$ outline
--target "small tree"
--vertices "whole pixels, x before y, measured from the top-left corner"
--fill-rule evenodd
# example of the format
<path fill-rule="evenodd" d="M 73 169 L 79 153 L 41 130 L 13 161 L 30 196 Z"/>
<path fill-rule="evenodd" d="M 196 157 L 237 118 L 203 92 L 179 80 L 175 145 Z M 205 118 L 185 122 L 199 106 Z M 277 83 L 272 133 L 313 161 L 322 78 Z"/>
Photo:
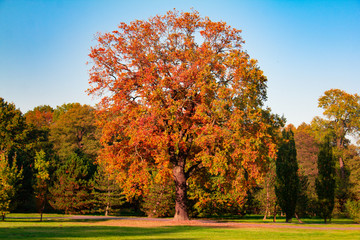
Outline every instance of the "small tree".
<path fill-rule="evenodd" d="M 5 219 L 5 215 L 10 212 L 10 207 L 12 200 L 14 200 L 15 195 L 18 185 L 17 183 L 22 179 L 22 170 L 18 171 L 16 164 L 16 158 L 14 158 L 14 160 L 10 167 L 10 165 L 8 161 L 4 152 L 0 152 L 0 213 L 2 217 L 2 221 L 6 220 Z"/>
<path fill-rule="evenodd" d="M 318 176 L 316 180 L 316 190 L 318 198 L 319 207 L 318 209 L 319 215 L 324 218 L 325 224 L 329 218 L 331 221 L 332 212 L 334 207 L 335 189 L 335 160 L 329 138 L 328 138 L 321 144 L 317 162 L 318 166 Z"/>
<path fill-rule="evenodd" d="M 94 176 L 94 187 L 93 191 L 94 201 L 94 207 L 97 211 L 106 213 L 104 214 L 107 216 L 116 209 L 123 205 L 125 202 L 125 197 L 122 192 L 118 184 L 115 179 L 110 177 L 112 176 L 105 172 L 103 166 L 98 166 L 98 170 Z"/>
<path fill-rule="evenodd" d="M 48 194 L 48 190 L 50 178 L 49 171 L 49 161 L 46 160 L 46 156 L 45 152 L 42 150 L 38 152 L 37 152 L 35 157 L 34 166 L 35 174 L 34 185 L 34 189 L 35 197 L 37 198 L 38 202 L 38 210 L 40 214 L 40 221 L 42 221 L 43 212 L 45 208 L 46 203 Z"/>
<path fill-rule="evenodd" d="M 286 222 L 290 222 L 295 213 L 297 199 L 298 197 L 299 188 L 298 165 L 296 155 L 296 150 L 295 146 L 294 135 L 291 130 L 283 130 L 282 135 L 282 142 L 279 148 L 276 163 L 276 172 L 277 178 L 276 180 L 275 191 L 279 205 L 286 215 Z"/>
<path fill-rule="evenodd" d="M 56 179 L 54 186 L 50 189 L 51 197 L 50 205 L 56 209 L 65 211 L 66 214 L 77 213 L 85 213 L 90 207 L 92 202 L 91 195 L 92 188 L 90 180 L 92 176 L 91 171 L 91 167 L 92 163 L 82 154 L 79 152 L 75 153 L 72 153 L 61 166 L 57 169 L 55 173 Z"/>

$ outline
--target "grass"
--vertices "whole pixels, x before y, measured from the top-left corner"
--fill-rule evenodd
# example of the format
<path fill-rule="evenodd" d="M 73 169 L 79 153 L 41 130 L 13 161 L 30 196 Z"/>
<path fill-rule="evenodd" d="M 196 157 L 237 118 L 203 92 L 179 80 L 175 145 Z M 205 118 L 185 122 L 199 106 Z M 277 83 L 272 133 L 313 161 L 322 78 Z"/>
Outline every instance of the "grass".
<path fill-rule="evenodd" d="M 336 230 L 281 228 L 261 228 L 261 226 L 250 228 L 224 228 L 216 227 L 182 226 L 150 227 L 132 227 L 116 226 L 98 225 L 96 220 L 84 220 L 64 219 L 60 218 L 56 219 L 46 219 L 46 217 L 62 217 L 65 215 L 53 215 L 45 214 L 45 221 L 39 223 L 38 219 L 28 219 L 16 218 L 8 219 L 4 222 L 0 222 L 0 239 L 20 239 L 57 240 L 74 239 L 78 240 L 85 239 L 102 239 L 106 240 L 115 239 L 126 240 L 135 239 L 144 240 L 148 239 L 183 240 L 200 240 L 204 239 L 209 240 L 215 239 L 217 240 L 250 239 L 254 240 L 259 239 L 273 240 L 271 239 L 315 239 L 319 240 L 326 239 L 343 239 L 360 240 L 360 226 L 355 224 L 351 224 L 344 220 L 338 221 L 331 224 L 321 224 L 321 226 L 326 227 L 334 226 L 338 228 L 353 227 L 358 227 L 359 230 Z M 249 217 L 246 219 L 239 219 L 235 221 L 249 223 L 262 223 L 259 218 L 253 217 Z M 36 217 L 36 214 L 9 214 L 10 217 Z M 300 226 L 318 226 L 317 222 L 314 223 L 304 224 Z M 294 223 L 287 226 L 293 226 L 298 224 Z"/>

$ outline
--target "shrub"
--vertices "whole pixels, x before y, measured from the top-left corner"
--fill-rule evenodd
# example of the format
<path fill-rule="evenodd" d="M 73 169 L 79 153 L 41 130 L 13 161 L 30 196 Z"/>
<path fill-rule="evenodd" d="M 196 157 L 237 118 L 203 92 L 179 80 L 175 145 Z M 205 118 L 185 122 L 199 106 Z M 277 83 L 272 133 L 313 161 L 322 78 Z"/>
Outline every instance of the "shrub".
<path fill-rule="evenodd" d="M 349 215 L 355 222 L 360 223 L 360 201 L 354 201 L 356 200 L 350 201 L 352 200 L 348 200 L 345 206 L 346 206 L 346 209 Z"/>

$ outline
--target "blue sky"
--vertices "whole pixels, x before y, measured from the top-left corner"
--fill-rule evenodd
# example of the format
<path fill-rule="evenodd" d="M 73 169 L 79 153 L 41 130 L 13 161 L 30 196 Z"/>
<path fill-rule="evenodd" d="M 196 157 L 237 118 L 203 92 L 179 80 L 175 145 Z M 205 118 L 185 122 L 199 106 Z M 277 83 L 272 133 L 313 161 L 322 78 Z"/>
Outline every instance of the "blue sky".
<path fill-rule="evenodd" d="M 86 65 L 91 46 L 95 46 L 94 33 L 114 31 L 120 22 L 129 22 L 136 19 L 146 19 L 157 14 L 163 14 L 174 8 L 181 11 L 188 11 L 192 8 L 216 21 L 223 20 L 233 27 L 243 30 L 243 37 L 246 42 L 244 46 L 252 58 L 258 59 L 260 67 L 268 78 L 268 100 L 266 104 L 276 113 L 286 117 L 288 123 L 298 125 L 304 122 L 309 123 L 313 117 L 321 115 L 322 111 L 317 106 L 317 100 L 327 89 L 338 88 L 353 94 L 360 93 L 360 1 L 290 1 L 224 0 L 220 1 L 202 0 L 195 1 L 185 0 L 133 0 L 129 1 L 55 0 L 0 0 L 0 96 L 9 102 L 13 102 L 23 113 L 40 105 L 48 105 L 55 107 L 64 103 L 75 102 L 93 105 L 99 100 L 90 98 L 85 92 L 88 87 L 88 71 L 90 66 Z"/>

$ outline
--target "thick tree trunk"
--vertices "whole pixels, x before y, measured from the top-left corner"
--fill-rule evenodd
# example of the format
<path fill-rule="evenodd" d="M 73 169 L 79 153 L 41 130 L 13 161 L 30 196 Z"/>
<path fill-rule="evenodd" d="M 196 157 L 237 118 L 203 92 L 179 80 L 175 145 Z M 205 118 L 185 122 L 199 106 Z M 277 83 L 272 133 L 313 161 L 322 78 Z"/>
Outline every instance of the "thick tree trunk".
<path fill-rule="evenodd" d="M 189 220 L 188 212 L 187 207 L 187 195 L 186 176 L 184 166 L 186 164 L 182 164 L 179 167 L 179 165 L 174 167 L 173 172 L 174 179 L 175 183 L 176 192 L 175 205 L 175 213 L 174 220 L 177 221 L 184 221 Z"/>

